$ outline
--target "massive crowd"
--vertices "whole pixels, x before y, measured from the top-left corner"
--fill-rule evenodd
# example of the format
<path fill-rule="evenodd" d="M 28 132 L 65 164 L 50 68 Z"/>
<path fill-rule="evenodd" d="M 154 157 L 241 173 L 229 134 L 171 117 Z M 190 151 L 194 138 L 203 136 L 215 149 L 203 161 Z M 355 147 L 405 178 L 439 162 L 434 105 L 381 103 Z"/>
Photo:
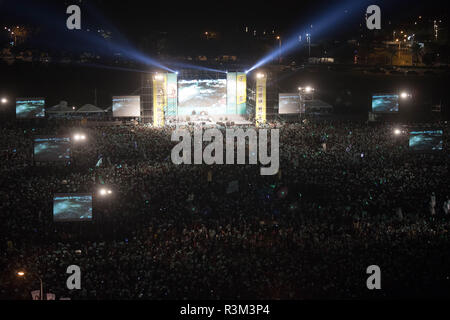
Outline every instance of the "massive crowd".
<path fill-rule="evenodd" d="M 74 128 L 69 125 L 54 125 L 41 128 L 3 127 L 0 138 L 1 166 L 0 238 L 1 252 L 0 299 L 30 299 L 30 291 L 39 289 L 39 281 L 30 275 L 39 274 L 44 280 L 44 291 L 75 299 L 278 299 L 446 296 L 450 293 L 450 245 L 448 232 L 450 224 L 449 152 L 411 153 L 408 149 L 408 134 L 393 135 L 394 125 L 343 121 L 305 122 L 292 124 L 271 123 L 270 127 L 280 129 L 280 171 L 275 176 L 260 176 L 260 165 L 173 165 L 170 156 L 172 147 L 171 128 L 160 129 L 140 126 Z M 54 223 L 52 216 L 53 193 L 96 193 L 103 184 L 114 191 L 110 197 L 94 197 L 94 223 Z M 82 130 L 87 136 L 87 141 L 73 146 L 71 164 L 33 164 L 32 139 L 34 135 L 63 135 Z M 367 268 L 370 264 L 380 266 L 382 274 L 382 290 L 371 291 L 366 288 Z M 80 266 L 82 273 L 81 290 L 66 289 L 66 268 L 73 264 Z M 449 146 L 448 123 L 439 123 L 445 132 L 444 149 Z M 14 272 L 21 269 L 29 270 L 30 277 L 19 279 Z M 228 193 L 229 182 L 237 181 L 240 190 Z"/>

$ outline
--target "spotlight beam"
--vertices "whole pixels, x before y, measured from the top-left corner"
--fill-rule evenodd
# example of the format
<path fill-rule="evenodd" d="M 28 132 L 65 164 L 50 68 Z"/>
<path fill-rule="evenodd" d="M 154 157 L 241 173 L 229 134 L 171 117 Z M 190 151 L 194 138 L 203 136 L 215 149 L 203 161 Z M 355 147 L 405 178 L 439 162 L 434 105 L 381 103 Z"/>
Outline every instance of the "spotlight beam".
<path fill-rule="evenodd" d="M 299 28 L 289 36 L 282 46 L 271 52 L 258 61 L 254 66 L 247 70 L 248 73 L 278 58 L 279 56 L 288 54 L 301 47 L 304 42 L 299 42 L 299 35 L 311 34 L 311 37 L 317 37 L 322 35 L 327 31 L 333 28 L 336 28 L 336 24 L 343 23 L 351 18 L 351 14 L 359 13 L 363 17 L 365 13 L 366 5 L 371 4 L 366 0 L 352 0 L 339 4 L 327 10 L 326 14 L 322 14 L 318 19 L 315 19 L 315 23 L 309 23 L 301 28 Z M 302 38 L 306 38 L 303 35 Z"/>

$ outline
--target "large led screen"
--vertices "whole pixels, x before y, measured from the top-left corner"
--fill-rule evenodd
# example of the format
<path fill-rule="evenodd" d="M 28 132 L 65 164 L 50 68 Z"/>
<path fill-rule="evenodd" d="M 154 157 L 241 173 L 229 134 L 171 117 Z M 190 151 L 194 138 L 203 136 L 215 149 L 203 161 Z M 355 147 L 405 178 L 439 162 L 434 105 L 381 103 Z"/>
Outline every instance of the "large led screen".
<path fill-rule="evenodd" d="M 279 114 L 297 114 L 301 112 L 300 103 L 300 99 L 299 94 L 284 94 L 280 93 L 279 96 Z"/>
<path fill-rule="evenodd" d="M 140 117 L 140 96 L 117 96 L 113 98 L 113 103 L 112 108 L 114 117 Z"/>
<path fill-rule="evenodd" d="M 55 222 L 84 221 L 88 221 L 92 220 L 92 194 L 55 194 L 53 200 L 53 219 Z"/>
<path fill-rule="evenodd" d="M 222 115 L 226 114 L 227 108 L 227 83 L 226 79 L 208 79 L 204 80 L 182 80 L 178 81 L 178 115 L 197 115 L 201 113 L 208 115 Z"/>
<path fill-rule="evenodd" d="M 71 147 L 70 138 L 45 137 L 47 138 L 34 138 L 34 160 L 38 162 L 68 161 L 71 157 Z"/>
<path fill-rule="evenodd" d="M 372 96 L 372 111 L 375 113 L 394 113 L 399 111 L 399 96 L 396 94 L 376 94 Z"/>
<path fill-rule="evenodd" d="M 16 118 L 22 119 L 41 118 L 45 117 L 45 100 L 42 98 L 17 98 L 16 101 Z"/>
<path fill-rule="evenodd" d="M 443 130 L 429 130 L 427 131 L 411 131 L 409 135 L 409 144 L 410 150 L 415 151 L 438 151 L 443 150 Z"/>

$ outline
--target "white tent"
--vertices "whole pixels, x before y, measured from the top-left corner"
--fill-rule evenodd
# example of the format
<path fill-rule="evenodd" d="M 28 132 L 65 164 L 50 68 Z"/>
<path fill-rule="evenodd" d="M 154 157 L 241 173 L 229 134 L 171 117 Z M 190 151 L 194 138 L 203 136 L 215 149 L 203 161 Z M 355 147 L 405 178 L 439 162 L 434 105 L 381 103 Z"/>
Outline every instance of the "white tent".
<path fill-rule="evenodd" d="M 86 104 L 76 111 L 76 113 L 102 113 L 105 111 L 95 106 L 90 104 Z"/>

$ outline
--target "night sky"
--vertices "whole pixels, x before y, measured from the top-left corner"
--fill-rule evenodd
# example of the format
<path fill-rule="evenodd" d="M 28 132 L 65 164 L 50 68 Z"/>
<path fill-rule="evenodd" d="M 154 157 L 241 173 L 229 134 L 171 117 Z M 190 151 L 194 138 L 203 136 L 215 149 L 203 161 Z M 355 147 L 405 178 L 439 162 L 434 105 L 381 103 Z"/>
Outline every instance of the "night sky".
<path fill-rule="evenodd" d="M 439 1 L 397 0 L 368 1 L 364 0 L 344 1 L 305 0 L 301 1 L 238 1 L 234 0 L 220 1 L 157 1 L 134 1 L 86 0 L 55 1 L 45 0 L 0 0 L 0 19 L 6 23 L 14 23 L 21 22 L 55 30 L 57 21 L 62 21 L 66 19 L 65 8 L 71 4 L 78 4 L 82 7 L 83 21 L 87 24 L 101 24 L 118 30 L 130 39 L 145 36 L 150 31 L 161 31 L 183 33 L 201 32 L 205 30 L 213 30 L 221 32 L 228 32 L 249 26 L 260 30 L 274 28 L 281 32 L 288 32 L 302 25 L 314 24 L 318 18 L 326 18 L 337 7 L 341 10 L 353 10 L 363 4 L 378 4 L 382 9 L 382 21 L 401 19 L 420 14 L 424 16 L 438 14 L 444 17 L 448 12 L 444 2 Z M 351 25 L 355 20 L 350 18 L 347 25 Z M 344 29 L 345 25 L 340 26 Z"/>

